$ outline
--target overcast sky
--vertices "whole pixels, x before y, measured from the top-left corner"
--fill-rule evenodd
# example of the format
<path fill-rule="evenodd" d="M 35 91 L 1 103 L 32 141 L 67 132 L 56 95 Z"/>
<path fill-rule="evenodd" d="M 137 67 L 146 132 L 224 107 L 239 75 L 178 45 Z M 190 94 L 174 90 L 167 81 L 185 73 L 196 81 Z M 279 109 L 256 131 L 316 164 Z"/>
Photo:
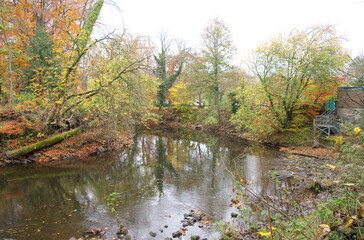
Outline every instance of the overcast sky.
<path fill-rule="evenodd" d="M 118 5 L 119 10 L 109 5 L 104 6 L 102 10 L 101 22 L 114 28 L 120 29 L 125 28 L 131 33 L 151 36 L 157 45 L 160 31 L 167 32 L 170 37 L 184 39 L 190 47 L 197 49 L 201 46 L 201 34 L 208 21 L 216 17 L 224 21 L 230 30 L 234 43 L 238 50 L 235 61 L 241 61 L 247 58 L 248 54 L 261 43 L 266 41 L 280 33 L 286 33 L 295 28 L 303 29 L 313 24 L 332 24 L 336 26 L 339 34 L 345 36 L 348 40 L 344 46 L 350 50 L 353 56 L 364 52 L 364 0 L 242 0 L 169 0 L 112 0 Z"/>

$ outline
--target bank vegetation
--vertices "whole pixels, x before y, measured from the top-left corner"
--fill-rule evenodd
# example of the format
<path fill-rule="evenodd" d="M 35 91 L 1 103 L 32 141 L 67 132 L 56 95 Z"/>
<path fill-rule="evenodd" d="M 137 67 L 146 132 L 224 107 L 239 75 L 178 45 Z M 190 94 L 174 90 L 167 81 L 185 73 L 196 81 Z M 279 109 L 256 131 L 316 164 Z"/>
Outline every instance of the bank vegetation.
<path fill-rule="evenodd" d="M 289 34 L 281 34 L 260 45 L 255 49 L 244 67 L 234 65 L 233 60 L 236 50 L 229 29 L 222 19 L 214 18 L 201 31 L 201 45 L 199 49 L 192 49 L 182 40 L 177 40 L 165 33 L 160 34 L 159 42 L 153 42 L 149 36 L 134 35 L 125 30 L 105 33 L 95 32 L 100 26 L 98 20 L 104 1 L 100 0 L 30 1 L 26 0 L 10 1 L 0 1 L 0 114 L 1 122 L 0 133 L 1 161 L 3 165 L 41 161 L 76 158 L 130 145 L 132 136 L 138 129 L 171 124 L 178 124 L 213 131 L 219 131 L 286 146 L 302 146 L 309 147 L 319 143 L 338 152 L 338 156 L 326 156 L 338 160 L 339 182 L 354 184 L 357 194 L 338 188 L 339 196 L 330 206 L 337 206 L 332 211 L 344 211 L 347 217 L 363 218 L 363 196 L 359 194 L 363 189 L 363 172 L 353 175 L 351 169 L 362 169 L 364 137 L 363 120 L 353 124 L 342 121 L 342 132 L 331 138 L 321 135 L 313 136 L 313 118 L 325 110 L 327 103 L 336 100 L 338 86 L 363 86 L 364 56 L 352 56 L 343 46 L 344 37 L 338 35 L 333 25 L 316 25 L 301 29 L 293 29 Z M 331 232 L 346 235 L 327 223 Z M 327 221 L 338 221 L 336 216 Z M 347 223 L 345 227 L 355 226 Z M 362 231 L 362 227 L 354 231 Z"/>

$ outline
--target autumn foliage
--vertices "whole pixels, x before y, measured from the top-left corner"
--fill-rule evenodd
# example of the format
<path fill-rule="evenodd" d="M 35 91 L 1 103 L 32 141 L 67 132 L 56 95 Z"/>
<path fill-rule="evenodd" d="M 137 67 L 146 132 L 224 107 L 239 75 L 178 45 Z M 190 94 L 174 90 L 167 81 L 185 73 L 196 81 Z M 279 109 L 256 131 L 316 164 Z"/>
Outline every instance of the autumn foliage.
<path fill-rule="evenodd" d="M 10 71 L 13 76 L 12 80 L 14 85 L 14 94 L 18 95 L 33 88 L 37 94 L 46 93 L 43 84 L 48 73 L 54 74 L 57 67 L 55 62 L 62 64 L 74 47 L 75 41 L 80 33 L 83 24 L 91 6 L 89 1 L 85 0 L 45 1 L 32 1 L 26 0 L 10 1 L 6 0 L 1 3 L 2 14 L 1 15 L 1 33 L 0 44 L 2 59 L 0 66 L 0 79 L 9 79 Z M 8 85 L 11 83 L 3 81 L 3 94 L 9 94 Z M 11 59 L 11 69 L 8 69 L 9 56 Z M 11 50 L 6 51 L 7 47 Z M 37 62 L 40 64 L 34 66 Z"/>

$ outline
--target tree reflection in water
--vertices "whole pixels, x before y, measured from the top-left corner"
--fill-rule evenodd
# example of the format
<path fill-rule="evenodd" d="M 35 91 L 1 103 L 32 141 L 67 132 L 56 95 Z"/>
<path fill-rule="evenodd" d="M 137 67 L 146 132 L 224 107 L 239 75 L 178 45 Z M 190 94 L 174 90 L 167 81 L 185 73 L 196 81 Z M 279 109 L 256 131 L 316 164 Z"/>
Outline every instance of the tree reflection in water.
<path fill-rule="evenodd" d="M 260 165 L 258 161 L 257 151 L 261 152 L 264 170 L 281 162 L 278 151 L 262 148 L 258 149 L 257 145 L 240 139 L 184 130 L 163 131 L 144 133 L 135 137 L 135 143 L 132 148 L 120 153 L 110 153 L 88 159 L 65 162 L 42 166 L 13 167 L 0 169 L 0 238 L 31 239 L 68 239 L 73 236 L 78 237 L 81 232 L 94 227 L 108 228 L 106 238 L 112 239 L 118 227 L 117 219 L 121 219 L 129 228 L 132 235 L 137 239 L 152 230 L 156 231 L 166 224 L 172 226 L 165 230 L 163 237 L 167 237 L 180 226 L 181 215 L 191 209 L 197 209 L 214 215 L 214 219 L 227 218 L 231 211 L 229 204 L 235 179 L 230 173 L 237 178 L 244 177 L 254 182 L 255 191 L 260 192 L 262 188 Z M 107 207 L 106 196 L 113 192 L 120 193 L 122 197 L 114 214 Z M 202 234 L 211 234 L 213 230 L 195 228 L 194 232 Z M 268 183 L 269 195 L 275 192 L 273 183 Z"/>

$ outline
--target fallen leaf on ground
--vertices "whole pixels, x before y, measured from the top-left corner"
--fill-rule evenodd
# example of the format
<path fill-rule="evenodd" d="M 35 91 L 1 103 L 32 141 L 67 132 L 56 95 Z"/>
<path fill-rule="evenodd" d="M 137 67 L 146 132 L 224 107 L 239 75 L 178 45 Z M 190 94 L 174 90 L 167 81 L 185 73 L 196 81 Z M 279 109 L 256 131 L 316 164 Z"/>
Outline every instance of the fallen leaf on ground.
<path fill-rule="evenodd" d="M 361 217 L 364 218 L 364 203 L 361 203 L 361 207 L 358 211 Z"/>
<path fill-rule="evenodd" d="M 345 225 L 345 227 L 351 227 L 355 221 L 355 219 L 351 217 Z"/>
<path fill-rule="evenodd" d="M 344 186 L 354 186 L 356 184 L 350 183 L 345 183 Z"/>
<path fill-rule="evenodd" d="M 331 231 L 330 227 L 326 224 L 320 224 L 322 225 L 318 225 L 322 228 L 323 228 L 323 232 L 330 232 Z"/>
<path fill-rule="evenodd" d="M 327 164 L 325 165 L 329 167 L 333 170 L 337 169 L 336 168 L 336 166 L 329 164 Z"/>

